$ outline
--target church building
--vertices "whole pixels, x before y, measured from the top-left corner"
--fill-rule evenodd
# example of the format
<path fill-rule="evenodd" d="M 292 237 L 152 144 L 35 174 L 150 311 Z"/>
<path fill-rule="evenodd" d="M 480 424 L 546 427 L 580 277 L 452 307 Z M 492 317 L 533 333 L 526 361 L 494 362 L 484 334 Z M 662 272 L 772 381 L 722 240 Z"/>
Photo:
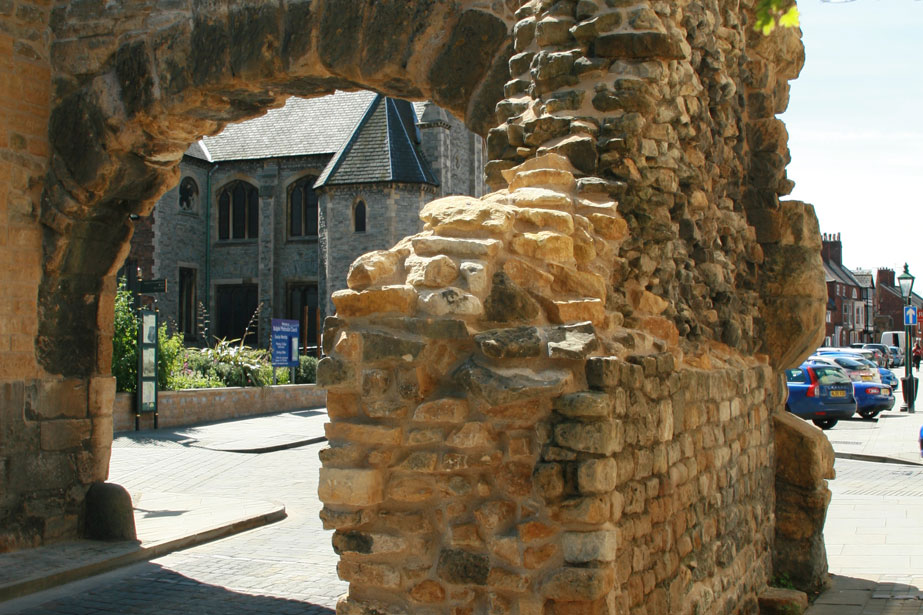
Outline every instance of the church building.
<path fill-rule="evenodd" d="M 157 202 L 150 217 L 137 220 L 128 265 L 139 269 L 143 278 L 166 278 L 167 292 L 156 297 L 161 319 L 174 324 L 188 342 L 202 344 L 215 338 L 240 339 L 258 306 L 260 311 L 246 342 L 266 346 L 269 340 L 271 318 L 299 319 L 302 346 L 317 346 L 321 319 L 333 311 L 330 294 L 344 287 L 349 265 L 364 252 L 389 248 L 400 239 L 422 229 L 418 211 L 432 199 L 455 194 L 482 196 L 486 191 L 483 173 L 486 152 L 483 139 L 467 130 L 461 122 L 431 103 L 412 103 L 365 91 L 343 92 L 312 99 L 290 98 L 285 106 L 249 121 L 228 126 L 218 136 L 206 137 L 189 147 L 180 163 L 181 181 Z"/>

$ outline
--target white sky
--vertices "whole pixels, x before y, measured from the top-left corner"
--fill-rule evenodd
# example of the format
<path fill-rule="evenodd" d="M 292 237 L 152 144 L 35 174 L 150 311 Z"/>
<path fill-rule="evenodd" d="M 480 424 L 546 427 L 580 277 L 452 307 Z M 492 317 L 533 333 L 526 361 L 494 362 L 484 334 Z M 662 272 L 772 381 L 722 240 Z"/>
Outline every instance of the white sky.
<path fill-rule="evenodd" d="M 906 260 L 917 279 L 913 290 L 923 291 L 923 137 L 923 0 L 859 0 L 835 3 L 812 0 L 798 1 L 806 55 L 805 66 L 797 80 L 791 82 L 791 99 L 787 112 L 780 116 L 788 128 L 792 161 L 788 167 L 788 177 L 797 184 L 790 198 L 814 204 L 822 232 L 842 234 L 844 266 L 873 269 L 886 266 L 900 272 Z"/>

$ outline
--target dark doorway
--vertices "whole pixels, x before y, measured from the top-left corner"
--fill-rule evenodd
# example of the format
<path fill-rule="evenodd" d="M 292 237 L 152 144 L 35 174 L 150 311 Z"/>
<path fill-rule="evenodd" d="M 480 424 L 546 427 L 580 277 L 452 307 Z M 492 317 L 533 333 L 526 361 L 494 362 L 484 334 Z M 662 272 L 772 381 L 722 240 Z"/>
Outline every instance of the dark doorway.
<path fill-rule="evenodd" d="M 299 320 L 301 337 L 300 344 L 303 353 L 307 353 L 305 347 L 318 345 L 318 287 L 316 283 L 294 283 L 289 285 L 288 292 L 288 309 L 287 318 Z"/>
<path fill-rule="evenodd" d="M 238 285 L 221 285 L 216 287 L 217 311 L 217 318 L 216 333 L 218 338 L 231 340 L 243 338 L 250 320 L 257 308 L 258 302 L 258 286 L 254 284 L 242 284 Z M 259 338 L 258 322 L 254 322 L 243 342 L 250 345 L 256 345 Z"/>

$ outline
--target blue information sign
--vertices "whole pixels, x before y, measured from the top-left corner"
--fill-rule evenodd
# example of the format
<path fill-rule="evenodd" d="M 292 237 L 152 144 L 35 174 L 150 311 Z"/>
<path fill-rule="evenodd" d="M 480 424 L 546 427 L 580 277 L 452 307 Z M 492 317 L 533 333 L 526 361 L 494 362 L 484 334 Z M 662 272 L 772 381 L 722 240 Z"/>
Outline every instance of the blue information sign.
<path fill-rule="evenodd" d="M 915 306 L 906 306 L 904 309 L 904 322 L 905 326 L 913 326 L 917 325 L 917 310 Z"/>
<path fill-rule="evenodd" d="M 299 320 L 272 319 L 271 324 L 272 334 L 271 338 L 272 362 L 273 367 L 294 367 L 298 365 Z"/>

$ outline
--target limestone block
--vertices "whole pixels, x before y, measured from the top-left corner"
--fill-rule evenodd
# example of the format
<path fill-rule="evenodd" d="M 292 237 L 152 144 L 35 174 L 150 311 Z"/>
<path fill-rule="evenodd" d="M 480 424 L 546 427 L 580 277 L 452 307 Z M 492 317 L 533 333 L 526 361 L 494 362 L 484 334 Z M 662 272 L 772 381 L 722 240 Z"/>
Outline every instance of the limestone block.
<path fill-rule="evenodd" d="M 355 469 L 321 468 L 319 477 L 318 496 L 321 501 L 328 505 L 336 505 L 367 506 L 380 503 L 383 499 L 383 482 L 381 473 L 377 470 L 367 469 Z"/>
<path fill-rule="evenodd" d="M 488 204 L 474 198 L 465 196 L 450 196 L 428 202 L 420 212 L 420 217 L 427 225 L 427 230 L 432 230 L 441 235 L 466 237 L 471 232 L 484 231 L 489 233 L 502 235 L 512 228 L 513 220 L 513 208 L 492 203 Z"/>
<path fill-rule="evenodd" d="M 30 401 L 27 397 L 26 414 L 30 419 L 47 419 L 66 418 L 77 419 L 86 418 L 88 411 L 88 384 L 86 380 L 74 378 L 73 379 L 51 380 L 43 380 L 38 382 L 37 389 L 37 396 Z"/>
<path fill-rule="evenodd" d="M 614 240 L 622 240 L 628 237 L 628 228 L 627 223 L 623 218 L 602 213 L 586 213 L 587 217 L 591 222 L 596 233 L 605 239 Z"/>
<path fill-rule="evenodd" d="M 520 287 L 537 293 L 541 295 L 545 295 L 549 294 L 551 285 L 554 281 L 554 277 L 550 274 L 518 258 L 510 258 L 504 263 L 503 271 L 513 283 Z"/>
<path fill-rule="evenodd" d="M 577 482 L 579 491 L 584 494 L 601 493 L 608 493 L 614 490 L 618 483 L 618 470 L 616 461 L 610 457 L 585 460 L 578 465 Z"/>
<path fill-rule="evenodd" d="M 333 391 L 328 391 L 326 399 L 327 412 L 330 419 L 337 420 L 351 418 L 357 415 L 359 407 L 359 397 L 354 393 L 349 393 Z"/>
<path fill-rule="evenodd" d="M 496 359 L 534 357 L 540 356 L 542 352 L 542 341 L 537 327 L 517 327 L 512 328 L 489 330 L 474 336 L 474 340 L 484 355 Z"/>
<path fill-rule="evenodd" d="M 445 444 L 450 447 L 457 448 L 488 448 L 496 445 L 497 440 L 496 436 L 492 431 L 487 424 L 479 422 L 468 422 L 458 428 L 449 435 L 446 439 Z"/>
<path fill-rule="evenodd" d="M 602 418 L 611 416 L 614 400 L 608 394 L 591 391 L 581 391 L 560 396 L 554 400 L 553 409 L 563 415 L 575 418 L 579 417 Z"/>
<path fill-rule="evenodd" d="M 555 426 L 555 441 L 559 445 L 573 450 L 597 454 L 608 455 L 622 450 L 624 443 L 624 428 L 620 422 L 612 421 L 600 421 L 591 423 L 575 422 L 562 422 Z"/>
<path fill-rule="evenodd" d="M 510 244 L 511 249 L 516 253 L 542 261 L 561 262 L 570 262 L 574 260 L 574 241 L 570 236 L 550 231 L 541 231 L 536 233 L 526 233 L 514 236 Z"/>
<path fill-rule="evenodd" d="M 425 580 L 412 588 L 410 592 L 411 599 L 420 603 L 429 604 L 440 603 L 445 599 L 446 595 L 445 588 L 437 582 L 432 580 Z"/>
<path fill-rule="evenodd" d="M 545 336 L 547 340 L 547 348 L 548 356 L 552 358 L 572 359 L 577 360 L 584 359 L 600 345 L 591 321 L 577 324 L 550 328 L 545 328 Z"/>
<path fill-rule="evenodd" d="M 540 229 L 546 229 L 555 231 L 567 235 L 574 233 L 574 223 L 572 215 L 566 212 L 549 209 L 526 207 L 515 208 L 515 216 L 517 223 L 522 223 L 534 226 Z"/>
<path fill-rule="evenodd" d="M 531 321 L 539 316 L 541 309 L 534 299 L 520 286 L 515 283 L 503 272 L 496 272 L 493 277 L 490 293 L 484 303 L 486 320 L 497 322 Z"/>
<path fill-rule="evenodd" d="M 610 562 L 615 560 L 617 554 L 618 540 L 618 534 L 616 530 L 603 530 L 588 532 L 566 532 L 563 536 L 562 544 L 565 561 L 569 563 L 585 563 L 595 561 L 601 561 Z"/>
<path fill-rule="evenodd" d="M 475 509 L 474 514 L 479 526 L 490 532 L 497 532 L 501 531 L 511 523 L 515 516 L 516 506 L 513 502 L 502 500 L 491 500 L 482 504 Z"/>
<path fill-rule="evenodd" d="M 399 255 L 395 252 L 384 250 L 376 250 L 362 255 L 353 262 L 348 271 L 347 278 L 347 284 L 350 289 L 357 290 L 363 290 L 369 287 L 391 279 L 397 272 L 399 265 Z"/>
<path fill-rule="evenodd" d="M 774 587 L 769 587 L 759 594 L 758 600 L 761 615 L 802 615 L 807 609 L 809 605 L 807 594 L 798 590 Z"/>
<path fill-rule="evenodd" d="M 340 615 L 410 615 L 410 612 L 401 606 L 373 600 L 358 599 L 353 597 L 348 594 L 344 594 L 337 600 L 336 612 Z"/>
<path fill-rule="evenodd" d="M 89 380 L 88 409 L 90 416 L 94 417 L 111 416 L 113 408 L 116 390 L 116 381 L 115 377 L 96 376 Z"/>
<path fill-rule="evenodd" d="M 405 537 L 374 532 L 354 531 L 345 531 L 337 530 L 333 536 L 332 543 L 334 550 L 338 555 L 349 554 L 371 555 L 386 554 L 399 554 L 408 550 L 408 541 Z"/>
<path fill-rule="evenodd" d="M 602 568 L 560 568 L 547 576 L 541 587 L 542 595 L 553 600 L 568 601 L 593 601 L 606 595 L 613 587 L 615 583 L 615 575 L 612 567 Z"/>
<path fill-rule="evenodd" d="M 316 374 L 316 382 L 318 387 L 323 388 L 328 388 L 340 386 L 354 386 L 356 376 L 353 369 L 352 365 L 333 357 L 325 357 L 317 363 Z"/>
<path fill-rule="evenodd" d="M 517 207 L 521 208 L 545 210 L 558 210 L 562 212 L 569 212 L 573 210 L 574 202 L 573 197 L 567 193 L 552 188 L 536 187 L 522 187 L 509 195 L 510 202 Z"/>
<path fill-rule="evenodd" d="M 402 431 L 401 427 L 393 427 L 382 425 L 370 425 L 350 423 L 340 421 L 324 424 L 327 441 L 340 441 L 356 443 L 379 445 L 396 445 L 401 443 Z"/>
<path fill-rule="evenodd" d="M 407 272 L 406 282 L 416 287 L 428 287 L 435 288 L 447 286 L 454 281 L 458 274 L 459 268 L 452 259 L 444 255 L 440 255 L 429 258 L 412 255 L 405 260 L 405 268 Z"/>
<path fill-rule="evenodd" d="M 340 578 L 351 583 L 387 588 L 394 590 L 400 587 L 401 578 L 400 569 L 389 564 L 365 562 L 341 559 L 337 566 L 337 571 Z"/>
<path fill-rule="evenodd" d="M 445 255 L 471 259 L 491 259 L 496 256 L 502 246 L 501 242 L 495 239 L 465 239 L 430 236 L 412 238 L 412 244 L 415 254 L 422 256 L 430 256 Z"/>
<path fill-rule="evenodd" d="M 518 593 L 526 592 L 530 586 L 530 578 L 507 569 L 498 567 L 494 567 L 489 570 L 487 581 L 487 585 L 493 589 Z"/>
<path fill-rule="evenodd" d="M 563 524 L 573 523 L 602 524 L 609 520 L 611 508 L 611 499 L 601 495 L 595 496 L 570 498 L 560 503 L 554 515 L 555 519 Z"/>
<path fill-rule="evenodd" d="M 388 499 L 400 502 L 408 502 L 412 503 L 423 502 L 433 497 L 436 494 L 435 483 L 432 478 L 418 474 L 402 473 L 394 473 L 388 482 L 386 493 Z"/>
<path fill-rule="evenodd" d="M 413 287 L 408 285 L 397 285 L 395 286 L 386 286 L 380 289 L 364 290 L 360 292 L 352 290 L 343 290 L 334 292 L 331 297 L 337 311 L 337 316 L 348 317 L 358 317 L 367 316 L 374 313 L 388 313 L 395 312 L 409 315 L 413 314 L 417 301 L 417 294 Z"/>
<path fill-rule="evenodd" d="M 437 316 L 451 315 L 456 316 L 480 316 L 484 311 L 484 307 L 477 297 L 458 288 L 450 287 L 443 289 L 430 291 L 426 290 L 420 292 L 418 299 L 418 306 L 421 311 Z"/>
<path fill-rule="evenodd" d="M 493 405 L 503 405 L 537 397 L 553 396 L 559 394 L 570 380 L 571 373 L 560 370 L 547 370 L 539 373 L 528 369 L 513 370 L 505 369 L 494 369 L 478 365 L 473 359 L 469 359 L 452 373 L 452 377 L 456 382 L 471 394 Z"/>
<path fill-rule="evenodd" d="M 825 435 L 805 421 L 789 413 L 783 412 L 776 412 L 772 414 L 774 426 L 776 465 L 776 477 L 793 485 L 811 489 L 825 485 L 825 479 L 835 478 L 833 447 Z"/>
<path fill-rule="evenodd" d="M 362 331 L 360 335 L 362 340 L 362 360 L 366 362 L 385 361 L 392 361 L 397 360 L 405 362 L 415 362 L 425 347 L 425 342 L 420 338 L 397 335 L 381 331 Z"/>
<path fill-rule="evenodd" d="M 436 570 L 437 575 L 445 582 L 458 585 L 471 585 L 482 586 L 486 585 L 490 568 L 488 556 L 459 549 L 443 549 L 440 553 Z"/>
<path fill-rule="evenodd" d="M 607 292 L 607 283 L 603 277 L 593 272 L 581 271 L 573 267 L 561 265 L 556 263 L 548 263 L 549 272 L 555 277 L 553 288 L 557 291 L 564 293 L 571 293 L 605 300 Z"/>
<path fill-rule="evenodd" d="M 488 291 L 488 280 L 486 263 L 482 261 L 463 261 L 459 267 L 459 271 L 466 282 L 469 291 L 476 296 L 482 296 Z"/>
<path fill-rule="evenodd" d="M 90 438 L 92 425 L 90 419 L 61 419 L 41 422 L 40 433 L 41 449 L 45 451 L 62 451 L 82 447 L 86 441 Z"/>
<path fill-rule="evenodd" d="M 467 339 L 468 333 L 466 325 L 462 320 L 443 318 L 438 319 L 399 317 L 385 317 L 376 319 L 376 324 L 389 329 L 394 329 L 433 340 Z"/>
<path fill-rule="evenodd" d="M 606 317 L 604 304 L 601 299 L 591 298 L 589 299 L 580 299 L 549 301 L 543 302 L 550 321 L 558 323 L 572 323 L 584 321 L 588 321 L 597 326 L 601 327 L 605 325 Z"/>
<path fill-rule="evenodd" d="M 467 400 L 462 398 L 443 398 L 424 403 L 418 406 L 414 412 L 413 416 L 413 420 L 419 422 L 443 422 L 456 423 L 464 421 L 467 417 L 469 412 Z"/>
<path fill-rule="evenodd" d="M 639 318 L 639 328 L 664 341 L 670 346 L 677 346 L 679 342 L 679 333 L 674 322 L 666 318 L 658 316 L 648 316 Z"/>
<path fill-rule="evenodd" d="M 544 463 L 536 465 L 533 478 L 536 490 L 545 500 L 552 500 L 558 498 L 564 493 L 565 488 L 563 470 L 561 464 L 553 463 Z"/>
<path fill-rule="evenodd" d="M 510 182 L 509 189 L 511 193 L 521 188 L 536 187 L 542 187 L 555 188 L 566 192 L 570 192 L 574 190 L 576 186 L 576 182 L 574 176 L 571 172 L 557 169 L 540 168 L 533 170 L 517 171 L 512 181 Z"/>

